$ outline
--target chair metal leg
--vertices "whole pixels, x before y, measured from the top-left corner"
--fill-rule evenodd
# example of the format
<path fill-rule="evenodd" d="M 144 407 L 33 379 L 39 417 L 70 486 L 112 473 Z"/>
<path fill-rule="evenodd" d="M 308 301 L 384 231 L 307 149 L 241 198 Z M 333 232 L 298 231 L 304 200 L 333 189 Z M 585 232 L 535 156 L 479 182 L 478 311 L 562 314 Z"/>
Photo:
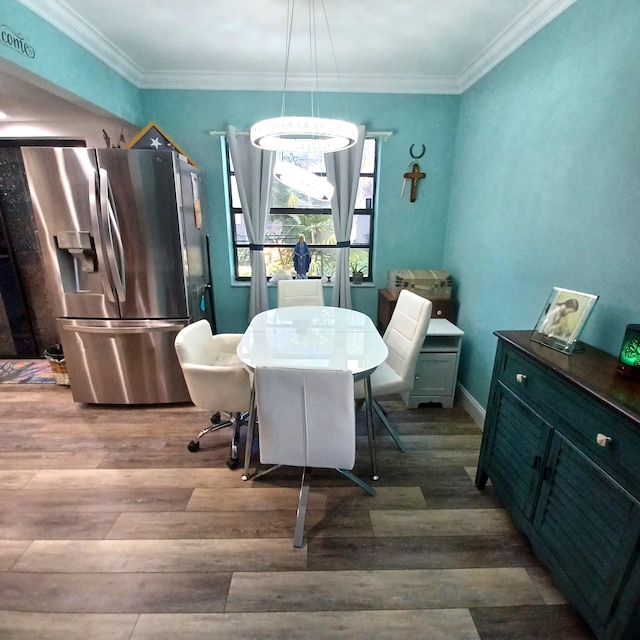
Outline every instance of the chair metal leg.
<path fill-rule="evenodd" d="M 336 469 L 339 473 L 346 477 L 372 496 L 376 496 L 376 490 L 367 483 L 348 470 L 342 469 Z"/>
<path fill-rule="evenodd" d="M 376 449 L 372 415 L 373 409 L 373 399 L 371 393 L 371 388 L 370 377 L 368 376 L 364 379 L 365 395 L 365 402 L 367 426 L 368 443 L 370 459 L 372 479 L 376 482 L 379 478 L 377 470 Z"/>
<path fill-rule="evenodd" d="M 255 387 L 252 385 L 250 400 L 250 410 L 248 419 L 246 440 L 245 445 L 245 451 L 244 468 L 242 478 L 243 482 L 249 479 L 249 470 L 251 462 L 251 456 L 253 444 L 255 428 L 257 416 L 255 397 Z"/>
<path fill-rule="evenodd" d="M 307 467 L 303 467 L 296 519 L 293 547 L 300 549 L 303 545 L 305 521 L 310 487 L 311 468 Z M 348 470 L 336 468 L 336 470 L 372 496 L 376 496 L 376 490 L 367 483 Z M 285 465 L 277 464 L 262 470 L 247 479 L 256 480 L 265 476 L 275 470 L 280 468 Z"/>
<path fill-rule="evenodd" d="M 238 465 L 238 443 L 240 435 L 240 429 L 242 424 L 244 424 L 241 413 L 235 413 L 233 419 L 233 436 L 232 436 L 230 456 L 227 462 L 228 469 L 236 469 Z"/>
<path fill-rule="evenodd" d="M 375 399 L 372 399 L 372 405 L 374 410 L 382 422 L 384 426 L 388 432 L 395 442 L 397 446 L 403 453 L 406 452 L 406 448 L 403 444 L 397 431 L 391 424 L 387 418 L 382 407 Z"/>
<path fill-rule="evenodd" d="M 237 468 L 238 464 L 238 445 L 241 426 L 247 423 L 247 413 L 237 412 L 229 413 L 229 419 L 225 420 L 220 420 L 220 413 L 214 414 L 211 418 L 212 424 L 201 431 L 194 440 L 188 444 L 189 451 L 196 452 L 200 449 L 200 444 L 199 440 L 205 435 L 226 427 L 233 427 L 233 433 L 230 448 L 230 456 L 227 461 L 227 466 L 231 469 Z"/>
<path fill-rule="evenodd" d="M 279 465 L 273 465 L 259 471 L 257 469 L 255 474 L 246 478 L 243 475 L 243 480 L 246 479 L 255 480 L 259 479 L 267 475 L 273 471 L 282 467 L 283 465 L 277 464 Z"/>
<path fill-rule="evenodd" d="M 304 467 L 302 470 L 302 478 L 297 511 L 293 545 L 296 548 L 301 548 L 303 545 L 305 520 L 306 518 L 307 505 L 309 492 L 309 485 L 310 469 Z"/>
<path fill-rule="evenodd" d="M 200 449 L 200 439 L 205 435 L 226 427 L 232 426 L 233 418 L 225 420 L 220 420 L 220 414 L 217 413 L 211 416 L 211 424 L 207 427 L 201 430 L 193 440 L 189 442 L 188 447 L 189 451 L 196 452 Z"/>

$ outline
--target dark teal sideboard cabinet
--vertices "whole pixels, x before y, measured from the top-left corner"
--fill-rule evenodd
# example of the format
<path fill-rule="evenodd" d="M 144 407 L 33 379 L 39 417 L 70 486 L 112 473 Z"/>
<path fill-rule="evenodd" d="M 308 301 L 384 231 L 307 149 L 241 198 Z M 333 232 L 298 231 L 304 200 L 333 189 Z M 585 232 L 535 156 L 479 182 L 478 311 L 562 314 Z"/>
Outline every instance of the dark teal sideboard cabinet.
<path fill-rule="evenodd" d="M 640 640 L 640 382 L 616 374 L 617 359 L 586 344 L 584 350 L 567 355 L 530 341 L 531 331 L 496 332 L 498 343 L 476 479 L 477 489 L 483 489 L 488 479 L 515 522 L 528 537 L 537 556 L 550 569 L 558 587 L 579 610 L 598 638 L 605 640 Z"/>

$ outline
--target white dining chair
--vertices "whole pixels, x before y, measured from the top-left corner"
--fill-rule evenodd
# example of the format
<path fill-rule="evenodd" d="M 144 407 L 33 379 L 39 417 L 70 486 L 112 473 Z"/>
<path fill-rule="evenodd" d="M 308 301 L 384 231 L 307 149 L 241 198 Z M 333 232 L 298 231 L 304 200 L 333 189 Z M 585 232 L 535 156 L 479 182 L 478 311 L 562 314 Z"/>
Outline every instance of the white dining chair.
<path fill-rule="evenodd" d="M 255 371 L 255 399 L 257 408 L 260 460 L 261 465 L 274 465 L 258 472 L 250 479 L 255 480 L 282 466 L 303 467 L 294 535 L 294 548 L 303 546 L 305 520 L 309 491 L 309 479 L 312 468 L 333 468 L 371 495 L 376 496 L 375 489 L 352 473 L 355 462 L 356 431 L 352 373 L 347 370 L 308 369 L 269 367 L 257 367 Z"/>
<path fill-rule="evenodd" d="M 176 352 L 191 400 L 196 407 L 211 413 L 210 425 L 201 430 L 195 438 L 188 443 L 188 450 L 195 453 L 200 447 L 200 439 L 206 434 L 227 427 L 233 427 L 231 454 L 227 462 L 229 468 L 236 468 L 238 464 L 238 443 L 240 426 L 245 423 L 250 408 L 252 383 L 249 373 L 236 355 L 236 348 L 243 334 L 213 334 L 208 320 L 200 320 L 185 327 L 178 332 L 174 343 Z"/>
<path fill-rule="evenodd" d="M 374 370 L 370 377 L 372 402 L 373 409 L 401 451 L 407 451 L 397 431 L 389 421 L 382 407 L 376 399 L 378 397 L 409 391 L 413 388 L 415 371 L 418 357 L 427 332 L 431 316 L 432 306 L 431 301 L 404 289 L 400 292 L 395 309 L 383 337 L 388 349 L 388 355 L 385 361 Z M 359 380 L 354 385 L 355 400 L 361 401 L 365 399 L 365 391 L 364 380 Z"/>
<path fill-rule="evenodd" d="M 277 307 L 298 306 L 324 306 L 324 296 L 322 282 L 318 279 L 294 279 L 290 280 L 278 280 Z"/>

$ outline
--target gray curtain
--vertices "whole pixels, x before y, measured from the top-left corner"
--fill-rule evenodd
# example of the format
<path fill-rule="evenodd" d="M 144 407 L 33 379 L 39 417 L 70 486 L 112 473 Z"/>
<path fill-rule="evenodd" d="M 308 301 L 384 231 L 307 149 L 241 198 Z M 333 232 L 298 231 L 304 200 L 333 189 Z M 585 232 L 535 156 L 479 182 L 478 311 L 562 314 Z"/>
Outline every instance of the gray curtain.
<path fill-rule="evenodd" d="M 351 292 L 349 274 L 349 252 L 351 232 L 364 146 L 365 132 L 365 127 L 361 125 L 357 128 L 359 132 L 357 144 L 346 150 L 325 154 L 328 181 L 333 184 L 335 189 L 331 204 L 332 214 L 338 247 L 336 253 L 336 267 L 331 304 L 336 307 L 351 308 Z"/>
<path fill-rule="evenodd" d="M 252 271 L 248 318 L 250 322 L 255 315 L 269 308 L 268 301 L 266 273 L 263 248 L 264 237 L 271 204 L 271 190 L 275 152 L 259 150 L 252 144 L 248 135 L 239 135 L 236 128 L 229 126 L 227 130 L 227 138 L 233 163 L 244 219 L 250 244 L 251 266 Z"/>

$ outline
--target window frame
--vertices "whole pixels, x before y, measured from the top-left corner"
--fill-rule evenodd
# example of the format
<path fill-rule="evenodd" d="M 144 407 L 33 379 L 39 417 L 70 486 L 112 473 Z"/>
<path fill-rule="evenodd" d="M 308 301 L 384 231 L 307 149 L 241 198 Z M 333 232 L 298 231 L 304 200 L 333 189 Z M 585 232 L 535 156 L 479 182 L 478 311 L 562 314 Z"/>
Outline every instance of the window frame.
<path fill-rule="evenodd" d="M 352 242 L 350 249 L 350 263 L 353 250 L 363 250 L 368 252 L 368 259 L 366 273 L 363 278 L 363 282 L 372 282 L 372 267 L 374 255 L 374 239 L 375 209 L 378 174 L 378 169 L 380 142 L 377 137 L 369 137 L 364 140 L 373 145 L 373 166 L 371 171 L 365 171 L 361 170 L 359 179 L 370 179 L 372 184 L 371 202 L 365 202 L 365 208 L 354 208 L 354 216 L 366 216 L 369 220 L 369 242 Z M 233 171 L 228 141 L 225 136 L 224 142 L 228 196 L 228 211 L 230 222 L 231 245 L 233 256 L 233 282 L 250 282 L 250 276 L 239 275 L 240 264 L 239 257 L 239 250 L 249 250 L 249 240 L 238 242 L 236 232 L 236 215 L 243 215 L 240 203 L 234 207 L 234 196 L 235 172 Z M 332 216 L 330 203 L 325 207 L 272 207 L 269 215 L 282 215 L 286 216 L 325 215 Z M 294 246 L 297 239 L 289 243 L 271 243 L 265 238 L 264 249 L 284 249 L 293 251 Z M 338 247 L 334 244 L 314 244 L 306 238 L 307 243 L 311 252 L 325 249 L 334 250 Z M 315 175 L 326 178 L 326 166 L 324 172 L 314 171 Z M 323 276 L 308 276 L 312 278 L 319 278 Z M 350 279 L 354 279 L 351 272 Z M 365 157 L 363 153 L 363 163 Z"/>

